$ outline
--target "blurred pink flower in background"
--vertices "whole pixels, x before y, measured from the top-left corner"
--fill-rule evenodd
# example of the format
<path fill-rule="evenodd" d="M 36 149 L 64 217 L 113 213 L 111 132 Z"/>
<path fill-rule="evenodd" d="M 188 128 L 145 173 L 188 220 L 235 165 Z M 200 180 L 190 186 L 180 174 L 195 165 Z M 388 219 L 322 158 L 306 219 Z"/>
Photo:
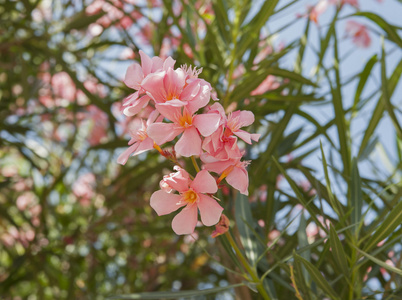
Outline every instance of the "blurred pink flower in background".
<path fill-rule="evenodd" d="M 364 25 L 352 20 L 350 20 L 346 23 L 345 32 L 346 30 L 346 35 L 352 37 L 352 40 L 355 45 L 362 48 L 366 48 L 370 46 L 371 44 L 371 39 L 368 33 L 367 27 Z"/>
<path fill-rule="evenodd" d="M 95 193 L 94 189 L 96 182 L 95 175 L 92 173 L 86 173 L 86 174 L 79 176 L 77 180 L 73 183 L 72 188 L 73 193 L 78 199 L 81 205 L 85 206 L 89 206 L 91 202 L 91 199 L 94 197 Z"/>
<path fill-rule="evenodd" d="M 109 1 L 101 0 L 94 0 L 91 4 L 87 6 L 85 11 L 89 16 L 99 14 L 103 11 L 105 14 L 98 19 L 96 23 L 100 25 L 104 28 L 110 27 L 112 23 L 116 23 L 117 27 L 120 27 L 126 29 L 130 27 L 133 23 L 133 20 L 130 18 L 137 18 L 142 17 L 138 12 L 135 14 L 131 14 L 131 17 L 127 16 L 124 7 L 125 3 L 129 3 L 133 4 L 133 1 L 113 0 Z"/>
<path fill-rule="evenodd" d="M 63 99 L 65 99 L 71 102 L 75 100 L 76 96 L 76 88 L 74 83 L 70 77 L 66 72 L 61 72 L 54 74 L 51 79 L 51 84 L 54 95 Z"/>
<path fill-rule="evenodd" d="M 311 10 L 309 16 L 310 20 L 317 24 L 318 24 L 318 17 L 326 11 L 328 7 L 328 0 L 320 0 Z"/>
<path fill-rule="evenodd" d="M 87 114 L 92 123 L 90 132 L 87 139 L 90 145 L 92 146 L 97 145 L 104 141 L 107 138 L 108 118 L 107 114 L 97 107 L 98 106 L 93 105 L 89 105 L 87 108 L 88 113 Z"/>
<path fill-rule="evenodd" d="M 251 95 L 255 96 L 256 95 L 261 95 L 267 92 L 268 91 L 273 90 L 279 88 L 280 84 L 275 76 L 271 75 L 268 75 L 266 79 L 263 81 L 261 83 L 258 87 L 251 92 Z"/>

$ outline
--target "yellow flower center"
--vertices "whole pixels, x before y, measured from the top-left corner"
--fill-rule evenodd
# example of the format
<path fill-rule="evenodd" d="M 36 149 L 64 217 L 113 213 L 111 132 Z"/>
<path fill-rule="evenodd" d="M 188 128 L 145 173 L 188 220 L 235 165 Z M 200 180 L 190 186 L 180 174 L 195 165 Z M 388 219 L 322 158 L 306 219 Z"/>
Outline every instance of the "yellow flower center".
<path fill-rule="evenodd" d="M 198 197 L 197 193 L 190 189 L 191 190 L 189 190 L 182 194 L 182 200 L 187 203 L 192 204 L 197 201 Z"/>
<path fill-rule="evenodd" d="M 183 114 L 179 119 L 179 125 L 182 127 L 187 128 L 191 126 L 192 124 L 192 115 L 185 110 L 184 110 Z"/>
<path fill-rule="evenodd" d="M 138 139 L 142 141 L 144 141 L 148 136 L 146 132 L 147 131 L 142 130 L 138 130 L 137 135 Z"/>
<path fill-rule="evenodd" d="M 169 100 L 177 99 L 178 98 L 176 94 L 172 93 L 169 93 L 167 96 L 166 101 L 171 101 Z"/>

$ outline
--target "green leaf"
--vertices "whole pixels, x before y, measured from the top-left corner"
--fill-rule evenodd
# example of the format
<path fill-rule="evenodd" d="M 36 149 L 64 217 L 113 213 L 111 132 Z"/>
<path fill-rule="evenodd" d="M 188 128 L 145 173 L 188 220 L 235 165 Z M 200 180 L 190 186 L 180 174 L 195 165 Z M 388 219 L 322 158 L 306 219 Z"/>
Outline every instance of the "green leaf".
<path fill-rule="evenodd" d="M 332 250 L 332 255 L 333 255 L 337 265 L 345 276 L 347 278 L 349 272 L 347 258 L 343 247 L 340 241 L 337 233 L 331 223 L 330 228 L 330 240 L 329 238 L 331 248 Z"/>
<path fill-rule="evenodd" d="M 236 222 L 240 235 L 240 239 L 245 250 L 245 254 L 253 266 L 257 260 L 259 255 L 258 250 L 258 244 L 255 236 L 252 231 L 248 225 L 253 226 L 254 224 L 254 220 L 252 216 L 250 205 L 248 197 L 242 194 L 238 193 L 235 203 L 235 218 Z"/>
<path fill-rule="evenodd" d="M 381 95 L 379 99 L 371 117 L 360 145 L 359 152 L 358 156 L 360 157 L 365 148 L 372 137 L 375 130 L 381 119 L 385 109 L 385 104 L 383 100 Z M 388 80 L 388 97 L 391 97 L 401 76 L 402 72 L 402 58 L 396 67 L 392 75 Z"/>
<path fill-rule="evenodd" d="M 385 103 L 385 108 L 386 108 L 394 126 L 398 136 L 402 139 L 402 129 L 395 114 L 391 101 L 391 96 L 388 89 L 388 81 L 386 75 L 386 69 L 385 54 L 384 43 L 382 46 L 381 66 L 381 70 L 382 92 L 382 98 Z"/>
<path fill-rule="evenodd" d="M 240 42 L 239 40 L 238 46 L 237 57 L 242 57 L 247 50 L 251 48 L 250 44 L 254 42 L 259 41 L 259 36 L 260 30 L 268 20 L 273 13 L 274 10 L 279 1 L 280 0 L 271 0 L 269 1 L 265 1 L 258 12 L 250 22 L 245 24 L 242 24 L 241 31 L 242 32 Z"/>
<path fill-rule="evenodd" d="M 297 232 L 298 244 L 301 248 L 303 247 L 307 247 L 309 244 L 306 230 L 307 224 L 306 220 L 303 213 L 303 211 L 300 216 L 300 220 L 299 227 Z M 305 250 L 307 251 L 302 252 L 301 256 L 308 261 L 310 261 L 310 258 L 311 254 L 310 250 Z M 304 275 L 306 281 L 309 281 L 310 279 L 309 275 L 306 269 L 304 268 L 302 269 L 303 277 Z"/>
<path fill-rule="evenodd" d="M 367 242 L 366 246 L 364 247 L 364 251 L 369 251 L 376 245 L 381 241 L 388 237 L 398 226 L 402 224 L 402 200 L 396 206 L 392 208 L 392 209 L 386 218 L 377 229 L 375 232 Z"/>
<path fill-rule="evenodd" d="M 128 147 L 128 141 L 120 140 L 115 140 L 100 144 L 90 147 L 90 150 L 101 149 L 114 149 L 124 147 Z"/>
<path fill-rule="evenodd" d="M 295 253 L 295 260 L 300 261 L 305 267 L 309 273 L 316 284 L 324 291 L 326 296 L 328 296 L 332 299 L 340 299 L 335 292 L 328 282 L 323 276 L 319 270 L 311 263 L 306 260 L 299 255 Z"/>
<path fill-rule="evenodd" d="M 397 274 L 401 276 L 402 276 L 402 270 L 391 266 L 380 260 L 369 254 L 358 248 L 354 246 L 359 252 L 373 262 L 389 271 Z"/>
<path fill-rule="evenodd" d="M 283 69 L 273 67 L 268 70 L 269 74 L 280 77 L 284 78 L 288 78 L 300 83 L 309 85 L 314 87 L 318 87 L 317 84 L 299 74 L 298 73 Z"/>
<path fill-rule="evenodd" d="M 328 171 L 328 167 L 326 159 L 322 145 L 321 141 L 320 144 L 321 152 L 322 156 L 322 160 L 324 171 L 326 184 L 326 188 L 328 193 L 328 199 L 330 204 L 341 220 L 344 216 L 343 210 L 341 205 L 339 201 L 336 200 L 332 192 L 331 187 L 331 183 L 329 177 Z"/>
<path fill-rule="evenodd" d="M 283 140 L 278 146 L 278 155 L 281 156 L 282 156 L 289 152 L 292 148 L 297 139 L 302 131 L 303 128 L 300 128 L 291 133 L 286 137 Z"/>
<path fill-rule="evenodd" d="M 334 65 L 336 84 L 335 88 L 331 86 L 331 91 L 333 100 L 333 104 L 335 115 L 335 123 L 337 128 L 340 150 L 340 154 L 342 158 L 343 172 L 346 176 L 350 176 L 350 165 L 351 161 L 349 141 L 347 137 L 349 136 L 349 128 L 346 122 L 345 117 L 345 112 L 343 106 L 343 102 L 341 89 L 342 87 L 340 69 L 340 62 L 338 50 L 338 42 L 336 32 L 334 28 L 334 58 L 335 60 Z"/>
<path fill-rule="evenodd" d="M 353 107 L 352 112 L 356 111 L 357 110 L 357 106 L 360 100 L 361 95 L 364 88 L 371 73 L 371 71 L 375 64 L 377 63 L 378 59 L 376 54 L 370 58 L 362 72 L 360 74 L 360 79 L 358 85 L 356 89 Z"/>
<path fill-rule="evenodd" d="M 356 225 L 355 230 L 354 228 L 355 235 L 357 238 L 359 229 L 359 225 L 361 221 L 362 211 L 362 203 L 363 205 L 362 193 L 361 180 L 356 159 L 353 159 L 352 166 L 352 170 L 350 188 L 350 202 L 352 209 L 351 219 L 352 223 Z"/>
<path fill-rule="evenodd" d="M 221 235 L 217 237 L 217 238 L 221 243 L 226 252 L 232 260 L 235 265 L 240 269 L 238 270 L 242 270 L 242 267 L 239 261 L 239 260 L 233 251 L 232 247 L 226 235 Z"/>
<path fill-rule="evenodd" d="M 298 289 L 301 293 L 303 297 L 303 299 L 308 300 L 312 299 L 312 289 L 307 286 L 306 279 L 303 273 L 304 270 L 308 271 L 302 266 L 302 265 L 300 261 L 295 259 L 294 262 L 294 279 Z M 293 255 L 294 257 L 297 255 L 295 251 L 293 251 Z"/>
<path fill-rule="evenodd" d="M 87 28 L 90 24 L 94 23 L 100 18 L 106 14 L 106 12 L 102 11 L 99 13 L 92 15 L 88 16 L 86 12 L 85 11 L 81 11 L 73 17 L 69 23 L 67 23 L 63 30 L 64 32 L 68 32 L 73 29 L 77 30 Z"/>
<path fill-rule="evenodd" d="M 315 94 L 291 95 L 284 95 L 275 93 L 271 91 L 268 92 L 261 95 L 255 96 L 257 98 L 266 98 L 267 100 L 274 101 L 295 102 L 301 102 L 318 101 L 322 101 L 326 99 L 322 97 L 317 98 Z"/>
<path fill-rule="evenodd" d="M 203 290 L 178 291 L 162 292 L 149 292 L 129 294 L 123 295 L 118 295 L 109 297 L 106 299 L 158 299 L 177 299 L 181 297 L 187 298 L 190 297 L 206 295 L 214 294 L 228 290 L 234 288 L 239 287 L 244 285 L 244 283 L 239 283 L 241 284 L 236 284 L 227 286 Z"/>
<path fill-rule="evenodd" d="M 311 217 L 317 225 L 321 227 L 326 233 L 328 232 L 327 228 L 318 220 L 317 215 L 320 215 L 320 210 L 314 205 L 315 204 L 310 202 L 308 203 L 300 191 L 298 186 L 297 185 L 289 176 L 283 168 L 277 161 L 273 156 L 272 158 L 275 164 L 278 168 L 279 170 L 285 177 L 291 187 L 297 198 L 310 214 Z"/>

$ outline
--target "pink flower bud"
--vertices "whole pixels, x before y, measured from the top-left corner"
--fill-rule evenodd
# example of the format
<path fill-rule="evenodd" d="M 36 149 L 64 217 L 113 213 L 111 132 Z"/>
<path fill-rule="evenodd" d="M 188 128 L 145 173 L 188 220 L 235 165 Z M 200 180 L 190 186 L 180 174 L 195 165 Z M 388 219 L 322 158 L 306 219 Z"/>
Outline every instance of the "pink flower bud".
<path fill-rule="evenodd" d="M 220 220 L 216 226 L 215 224 L 216 229 L 211 235 L 212 238 L 216 238 L 216 237 L 225 233 L 229 230 L 230 221 L 229 220 L 224 214 L 222 214 Z"/>

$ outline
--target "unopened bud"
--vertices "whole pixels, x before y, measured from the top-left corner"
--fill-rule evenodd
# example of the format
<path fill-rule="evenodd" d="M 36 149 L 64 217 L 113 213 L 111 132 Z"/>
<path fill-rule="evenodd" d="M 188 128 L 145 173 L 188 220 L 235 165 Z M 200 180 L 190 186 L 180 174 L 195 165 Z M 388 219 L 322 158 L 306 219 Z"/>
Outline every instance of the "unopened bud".
<path fill-rule="evenodd" d="M 225 233 L 229 230 L 230 221 L 229 220 L 224 214 L 222 214 L 219 222 L 215 225 L 216 229 L 215 230 L 211 235 L 212 238 L 216 238 L 216 237 Z"/>

